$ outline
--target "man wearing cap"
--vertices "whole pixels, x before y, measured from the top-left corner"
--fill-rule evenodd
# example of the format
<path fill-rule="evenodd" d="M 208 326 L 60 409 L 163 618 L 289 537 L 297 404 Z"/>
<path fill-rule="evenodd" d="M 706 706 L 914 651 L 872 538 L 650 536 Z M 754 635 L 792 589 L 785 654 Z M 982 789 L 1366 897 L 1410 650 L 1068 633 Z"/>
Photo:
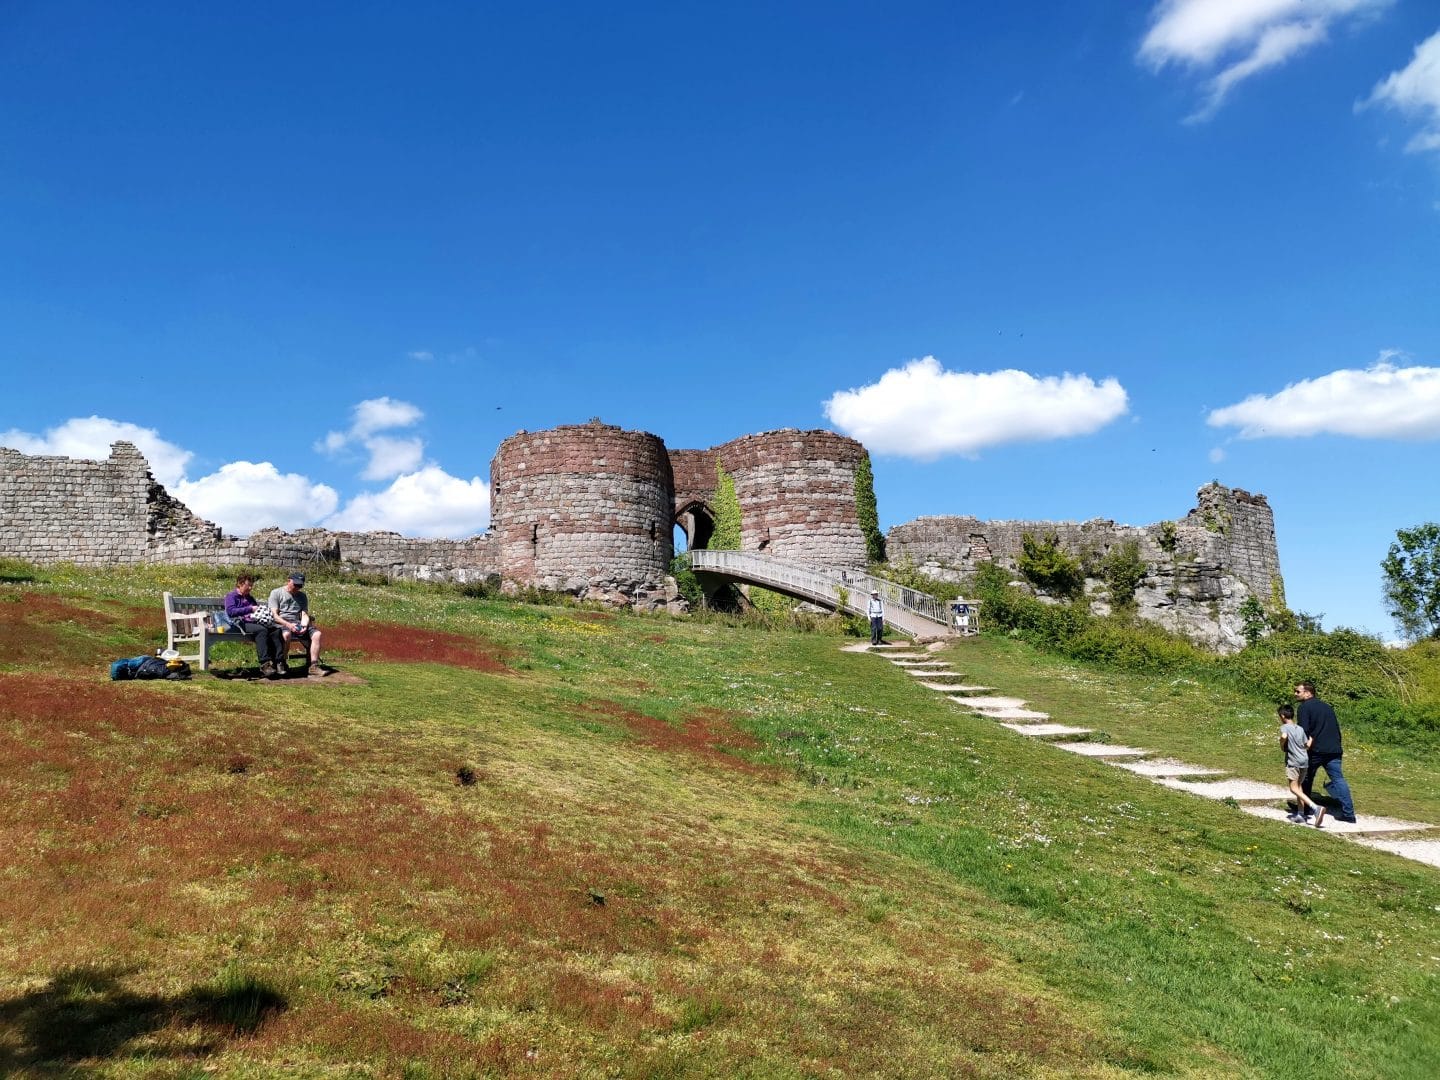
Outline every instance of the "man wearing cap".
<path fill-rule="evenodd" d="M 867 614 L 869 618 L 871 631 L 871 645 L 878 645 L 883 642 L 884 624 L 884 602 L 880 597 L 879 590 L 872 590 L 867 607 Z"/>
<path fill-rule="evenodd" d="M 306 575 L 298 571 L 290 574 L 285 584 L 271 592 L 268 599 L 268 605 L 280 628 L 284 640 L 278 674 L 284 675 L 289 641 L 298 639 L 308 642 L 308 657 L 301 674 L 308 675 L 312 664 L 322 676 L 329 674 L 331 669 L 319 663 L 322 634 L 315 625 L 309 610 L 307 594 L 303 591 Z"/>

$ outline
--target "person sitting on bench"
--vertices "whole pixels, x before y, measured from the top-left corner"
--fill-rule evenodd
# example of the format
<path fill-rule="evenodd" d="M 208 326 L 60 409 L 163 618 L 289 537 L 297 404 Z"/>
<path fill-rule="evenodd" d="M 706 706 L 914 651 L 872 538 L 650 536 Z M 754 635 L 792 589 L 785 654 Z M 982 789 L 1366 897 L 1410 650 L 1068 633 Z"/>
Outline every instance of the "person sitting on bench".
<path fill-rule="evenodd" d="M 256 619 L 256 613 L 263 610 L 251 594 L 254 580 L 251 575 L 243 573 L 237 576 L 234 589 L 224 597 L 225 614 L 233 627 L 243 635 L 254 639 L 262 676 L 266 678 L 277 678 L 277 662 L 282 664 L 285 646 L 279 627 L 272 622 Z"/>
<path fill-rule="evenodd" d="M 301 671 L 302 675 L 308 674 L 313 666 L 321 676 L 330 674 L 332 669 L 320 663 L 321 631 L 316 627 L 308 606 L 308 597 L 303 590 L 305 574 L 297 571 L 290 574 L 285 584 L 270 593 L 268 603 L 280 627 L 283 643 L 281 656 L 282 674 L 290 640 L 301 640 L 307 642 L 308 652 L 306 662 Z"/>

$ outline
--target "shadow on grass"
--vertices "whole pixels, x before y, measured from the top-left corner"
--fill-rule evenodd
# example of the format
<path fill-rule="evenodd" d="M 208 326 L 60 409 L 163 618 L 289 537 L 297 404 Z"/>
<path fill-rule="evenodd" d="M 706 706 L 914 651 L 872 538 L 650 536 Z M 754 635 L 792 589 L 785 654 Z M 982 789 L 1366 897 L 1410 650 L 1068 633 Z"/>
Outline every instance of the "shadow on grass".
<path fill-rule="evenodd" d="M 135 969 L 112 967 L 76 967 L 57 972 L 46 986 L 0 1004 L 0 1076 L 24 1068 L 68 1065 L 85 1060 L 123 1057 L 130 1042 L 164 1029 L 202 1028 L 202 1038 L 187 1037 L 171 1051 L 148 1042 L 143 1051 L 145 1058 L 206 1056 L 219 1049 L 227 1038 L 251 1034 L 289 1005 L 285 997 L 255 977 L 227 971 L 212 984 L 195 987 L 176 995 L 134 993 L 121 981 Z"/>

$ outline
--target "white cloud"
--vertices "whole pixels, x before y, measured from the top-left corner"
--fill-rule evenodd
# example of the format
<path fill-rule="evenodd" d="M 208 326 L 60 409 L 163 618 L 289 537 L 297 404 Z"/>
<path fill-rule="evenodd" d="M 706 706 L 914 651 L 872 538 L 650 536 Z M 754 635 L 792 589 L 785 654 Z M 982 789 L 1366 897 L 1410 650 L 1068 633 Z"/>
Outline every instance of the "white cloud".
<path fill-rule="evenodd" d="M 1260 72 L 1280 65 L 1327 38 L 1330 28 L 1345 19 L 1377 13 L 1391 5 L 1394 0 L 1162 0 L 1151 13 L 1151 26 L 1141 44 L 1137 58 L 1156 72 L 1173 63 L 1195 71 L 1212 70 L 1218 65 L 1221 69 L 1207 77 L 1205 102 L 1187 119 L 1193 122 L 1211 118 L 1237 84 Z"/>
<path fill-rule="evenodd" d="M 1220 447 L 1215 447 L 1210 450 L 1208 456 L 1209 462 L 1217 464 L 1223 462 L 1226 457 L 1226 451 Z"/>
<path fill-rule="evenodd" d="M 168 488 L 182 480 L 193 453 L 165 440 L 153 429 L 92 415 L 87 418 L 73 418 L 39 436 L 13 429 L 0 434 L 0 444 L 30 455 L 55 455 L 87 460 L 104 460 L 109 457 L 111 444 L 117 441 L 127 441 L 136 445 L 146 458 L 156 479 Z"/>
<path fill-rule="evenodd" d="M 364 531 L 390 530 L 409 536 L 464 538 L 483 531 L 489 524 L 490 498 L 489 485 L 476 476 L 468 481 L 450 475 L 433 465 L 397 478 L 385 491 L 358 495 L 323 524 L 337 530 Z"/>
<path fill-rule="evenodd" d="M 339 502 L 337 491 L 324 484 L 316 484 L 300 474 L 281 474 L 272 463 L 240 461 L 224 465 L 214 473 L 193 482 L 181 480 L 170 491 L 198 515 L 221 526 L 227 532 L 245 536 L 266 526 L 278 526 L 288 530 L 313 525 L 333 511 Z"/>
<path fill-rule="evenodd" d="M 1237 427 L 1239 438 L 1294 437 L 1327 434 L 1369 438 L 1420 440 L 1440 438 L 1440 368 L 1419 366 L 1399 367 L 1383 360 L 1364 370 L 1344 369 L 1292 384 L 1272 395 L 1255 394 L 1238 403 L 1213 411 L 1206 422 L 1215 427 Z"/>
<path fill-rule="evenodd" d="M 1405 115 L 1418 118 L 1425 129 L 1413 136 L 1405 148 L 1409 152 L 1440 151 L 1440 30 L 1416 47 L 1414 57 L 1406 67 L 1392 73 L 1376 85 L 1369 98 L 1357 105 L 1357 109 L 1377 104 L 1398 110 Z"/>
<path fill-rule="evenodd" d="M 429 362 L 435 359 L 433 352 L 426 350 L 414 350 L 407 353 L 407 358 L 419 362 Z"/>
<path fill-rule="evenodd" d="M 423 461 L 424 442 L 420 438 L 402 439 L 385 436 L 374 436 L 364 442 L 371 456 L 362 476 L 365 480 L 382 480 L 417 470 Z"/>
<path fill-rule="evenodd" d="M 424 443 L 421 438 L 401 439 L 377 434 L 383 431 L 410 427 L 422 420 L 425 415 L 416 405 L 387 397 L 364 400 L 354 406 L 352 426 L 345 432 L 329 431 L 314 447 L 317 452 L 334 455 L 353 443 L 361 443 L 371 456 L 362 474 L 365 480 L 387 479 L 418 468 L 423 458 Z"/>
<path fill-rule="evenodd" d="M 413 404 L 387 397 L 359 402 L 354 408 L 354 422 L 351 429 L 351 437 L 362 438 L 382 430 L 412 426 L 423 418 L 423 412 Z"/>
<path fill-rule="evenodd" d="M 1127 412 L 1127 393 L 1113 377 L 1098 383 L 1083 374 L 1039 378 L 1017 369 L 983 373 L 945 371 L 937 359 L 928 356 L 887 372 L 874 384 L 833 394 L 824 406 L 826 416 L 839 430 L 857 439 L 875 452 L 929 460 L 952 453 L 973 458 L 985 447 L 1009 443 L 1041 441 L 1092 433 Z"/>

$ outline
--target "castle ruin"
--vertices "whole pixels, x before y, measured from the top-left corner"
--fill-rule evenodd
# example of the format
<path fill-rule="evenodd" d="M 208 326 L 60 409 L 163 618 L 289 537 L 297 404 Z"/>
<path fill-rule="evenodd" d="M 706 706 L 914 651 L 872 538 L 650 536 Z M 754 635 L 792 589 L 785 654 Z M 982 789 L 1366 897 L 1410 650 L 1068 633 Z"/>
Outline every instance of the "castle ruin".
<path fill-rule="evenodd" d="M 507 587 L 539 587 L 615 604 L 657 607 L 675 598 L 669 573 L 677 524 L 693 548 L 708 547 L 714 528 L 718 470 L 732 479 L 740 512 L 741 548 L 822 567 L 861 570 L 866 566 L 866 544 L 856 505 L 856 472 L 868 456 L 861 443 L 829 431 L 787 429 L 744 436 L 706 450 L 669 450 L 658 436 L 594 422 L 518 433 L 502 441 L 491 463 L 491 528 L 466 539 L 417 539 L 390 532 L 265 529 L 237 538 L 192 513 L 155 481 L 143 456 L 131 443 L 117 442 L 104 462 L 29 455 L 0 447 L 0 555 L 44 565 L 196 564 L 286 568 L 322 563 L 398 579 L 502 582 Z M 1148 570 L 1136 597 L 1139 614 L 1224 651 L 1242 645 L 1240 606 L 1250 595 L 1271 607 L 1284 601 L 1272 513 L 1264 497 L 1212 484 L 1199 490 L 1197 506 L 1179 522 L 1133 527 L 1109 522 L 982 521 L 972 517 L 923 517 L 889 530 L 888 555 L 938 577 L 956 579 L 989 560 L 1014 569 L 1024 533 L 1055 534 L 1068 551 L 1100 554 L 1133 539 Z"/>

